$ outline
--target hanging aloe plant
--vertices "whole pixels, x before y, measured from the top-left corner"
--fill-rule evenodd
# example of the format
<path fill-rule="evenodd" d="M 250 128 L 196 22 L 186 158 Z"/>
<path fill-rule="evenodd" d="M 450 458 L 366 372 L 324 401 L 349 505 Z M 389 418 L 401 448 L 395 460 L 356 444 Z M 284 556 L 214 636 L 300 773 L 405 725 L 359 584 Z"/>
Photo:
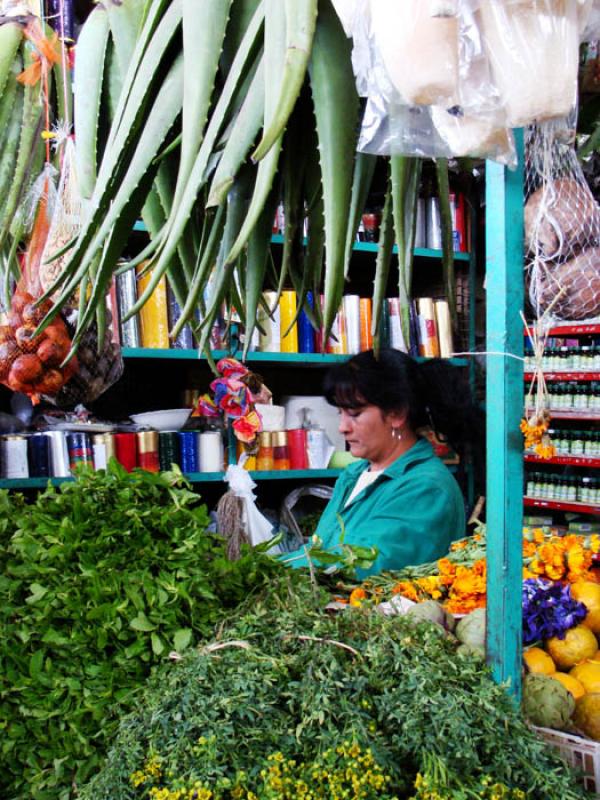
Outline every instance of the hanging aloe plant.
<path fill-rule="evenodd" d="M 324 285 L 323 326 L 328 334 L 343 296 L 344 282 L 360 216 L 373 177 L 375 158 L 355 153 L 360 110 L 351 63 L 351 45 L 329 0 L 205 0 L 200 16 L 194 0 L 100 0 L 84 25 L 79 41 L 76 68 L 77 151 L 88 207 L 78 237 L 69 246 L 66 266 L 46 295 L 58 293 L 58 302 L 41 325 L 46 326 L 78 288 L 83 305 L 74 339 L 74 349 L 95 316 L 103 315 L 104 299 L 135 220 L 143 217 L 152 241 L 127 267 L 134 268 L 143 258 L 152 277 L 128 317 L 138 312 L 166 273 L 183 312 L 171 335 L 191 321 L 202 347 L 207 347 L 213 323 L 224 300 L 231 300 L 251 331 L 269 270 L 270 228 L 274 203 L 282 196 L 288 212 L 282 269 L 275 279 L 279 291 L 289 277 L 302 303 Z M 392 158 L 390 197 L 387 204 L 386 242 L 393 242 L 392 218 L 401 256 L 401 294 L 408 298 L 419 162 L 403 172 Z M 388 260 L 387 250 L 379 257 L 376 293 L 380 298 Z M 298 247 L 305 213 L 309 221 L 306 248 Z M 288 125 L 303 127 L 294 136 Z M 321 321 L 317 303 L 313 315 Z"/>

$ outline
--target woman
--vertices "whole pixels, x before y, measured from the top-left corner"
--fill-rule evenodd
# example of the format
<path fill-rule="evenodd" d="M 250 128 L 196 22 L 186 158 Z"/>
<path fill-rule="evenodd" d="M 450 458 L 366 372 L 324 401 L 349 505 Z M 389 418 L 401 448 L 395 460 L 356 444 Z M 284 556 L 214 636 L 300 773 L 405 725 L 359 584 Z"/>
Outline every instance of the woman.
<path fill-rule="evenodd" d="M 362 353 L 331 369 L 326 376 L 324 390 L 327 401 L 340 410 L 340 431 L 344 436 L 352 455 L 362 459 L 346 468 L 336 483 L 332 497 L 321 518 L 316 531 L 326 549 L 335 552 L 343 530 L 345 544 L 377 547 L 378 555 L 370 570 L 358 570 L 359 577 L 432 561 L 446 554 L 452 541 L 465 535 L 464 500 L 454 477 L 434 452 L 431 444 L 419 435 L 419 429 L 428 426 L 462 455 L 469 440 L 482 445 L 482 413 L 473 406 L 469 387 L 460 370 L 437 358 L 420 363 L 400 351 L 384 349 L 376 356 L 372 350 Z M 294 567 L 307 566 L 306 550 L 302 548 L 281 558 Z"/>

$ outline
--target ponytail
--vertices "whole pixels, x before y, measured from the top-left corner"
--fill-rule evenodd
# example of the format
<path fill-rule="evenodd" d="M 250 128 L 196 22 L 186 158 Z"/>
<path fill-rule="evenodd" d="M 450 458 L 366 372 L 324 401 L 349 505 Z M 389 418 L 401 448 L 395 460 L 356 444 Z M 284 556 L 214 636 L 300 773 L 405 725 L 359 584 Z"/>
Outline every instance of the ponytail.
<path fill-rule="evenodd" d="M 430 426 L 438 437 L 447 441 L 454 450 L 463 457 L 471 450 L 476 462 L 480 461 L 483 451 L 485 429 L 483 412 L 473 401 L 471 389 L 462 368 L 456 367 L 441 359 L 434 359 L 418 362 L 403 352 L 392 349 L 381 349 L 377 355 L 371 350 L 355 355 L 346 362 L 332 367 L 327 373 L 324 384 L 324 393 L 329 403 L 342 408 L 358 407 L 365 404 L 375 405 L 385 412 L 406 412 L 409 424 L 414 431 L 425 426 Z"/>

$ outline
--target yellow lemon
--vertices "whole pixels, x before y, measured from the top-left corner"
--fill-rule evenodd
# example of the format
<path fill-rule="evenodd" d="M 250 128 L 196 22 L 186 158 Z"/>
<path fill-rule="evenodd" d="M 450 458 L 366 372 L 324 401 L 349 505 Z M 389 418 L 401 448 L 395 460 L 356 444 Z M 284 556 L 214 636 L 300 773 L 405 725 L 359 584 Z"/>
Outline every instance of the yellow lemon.
<path fill-rule="evenodd" d="M 567 631 L 564 639 L 553 637 L 545 642 L 545 647 L 559 669 L 568 670 L 580 662 L 592 658 L 598 652 L 598 644 L 596 638 L 589 628 L 579 625 Z"/>
<path fill-rule="evenodd" d="M 600 634 L 600 585 L 589 581 L 581 581 L 571 585 L 571 594 L 574 599 L 584 604 L 587 609 L 587 615 L 581 624 L 589 629 L 596 634 Z"/>
<path fill-rule="evenodd" d="M 579 681 L 583 686 L 586 693 L 600 693 L 600 662 L 595 660 L 588 660 L 577 665 L 568 673 L 573 677 Z"/>
<path fill-rule="evenodd" d="M 540 648 L 536 647 L 527 648 L 523 653 L 523 660 L 529 672 L 537 674 L 552 675 L 556 672 L 556 666 L 550 655 Z"/>
<path fill-rule="evenodd" d="M 580 699 L 586 692 L 586 691 L 582 683 L 576 678 L 569 674 L 558 672 L 556 672 L 549 677 L 560 682 L 573 696 L 575 700 Z"/>
<path fill-rule="evenodd" d="M 577 729 L 587 736 L 597 741 L 600 741 L 600 693 L 593 693 L 591 694 L 586 694 L 576 702 L 576 706 L 573 718 L 573 723 Z"/>

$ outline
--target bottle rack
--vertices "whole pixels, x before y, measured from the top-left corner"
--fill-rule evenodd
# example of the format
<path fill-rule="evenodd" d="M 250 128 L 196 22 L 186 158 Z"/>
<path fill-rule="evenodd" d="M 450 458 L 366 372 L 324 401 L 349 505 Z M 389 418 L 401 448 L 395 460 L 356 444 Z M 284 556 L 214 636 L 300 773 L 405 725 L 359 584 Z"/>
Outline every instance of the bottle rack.
<path fill-rule="evenodd" d="M 600 422 L 600 406 L 594 399 L 597 387 L 589 384 L 600 381 L 600 371 L 598 367 L 600 340 L 600 324 L 567 324 L 553 327 L 548 334 L 548 341 L 557 343 L 550 348 L 547 365 L 544 369 L 544 378 L 550 386 L 551 396 L 553 386 L 560 385 L 564 391 L 557 392 L 560 403 L 562 394 L 571 395 L 571 402 L 581 402 L 582 397 L 589 407 L 577 408 L 550 407 L 551 428 L 561 428 L 552 432 L 553 444 L 564 442 L 556 455 L 548 460 L 529 452 L 524 453 L 524 462 L 532 467 L 534 472 L 541 476 L 542 488 L 549 486 L 550 496 L 531 496 L 531 492 L 525 493 L 524 505 L 529 508 L 594 515 L 600 515 L 600 503 L 597 499 L 596 485 L 600 483 L 600 453 L 598 449 L 598 427 L 596 423 Z M 531 489 L 532 469 L 525 475 L 526 487 Z M 523 380 L 527 383 L 533 379 L 533 372 L 526 369 Z M 590 486 L 593 499 L 589 502 L 579 500 L 579 495 L 589 496 Z M 569 366 L 564 369 L 557 367 L 561 360 Z M 573 427 L 575 423 L 582 423 L 585 428 L 579 429 Z M 575 452 L 564 452 L 574 445 L 578 448 Z M 582 447 L 592 449 L 592 453 L 581 452 Z M 577 492 L 578 498 L 573 498 L 573 491 Z M 569 498 L 564 497 L 565 492 L 569 492 Z M 557 472 L 556 467 L 565 468 Z"/>

